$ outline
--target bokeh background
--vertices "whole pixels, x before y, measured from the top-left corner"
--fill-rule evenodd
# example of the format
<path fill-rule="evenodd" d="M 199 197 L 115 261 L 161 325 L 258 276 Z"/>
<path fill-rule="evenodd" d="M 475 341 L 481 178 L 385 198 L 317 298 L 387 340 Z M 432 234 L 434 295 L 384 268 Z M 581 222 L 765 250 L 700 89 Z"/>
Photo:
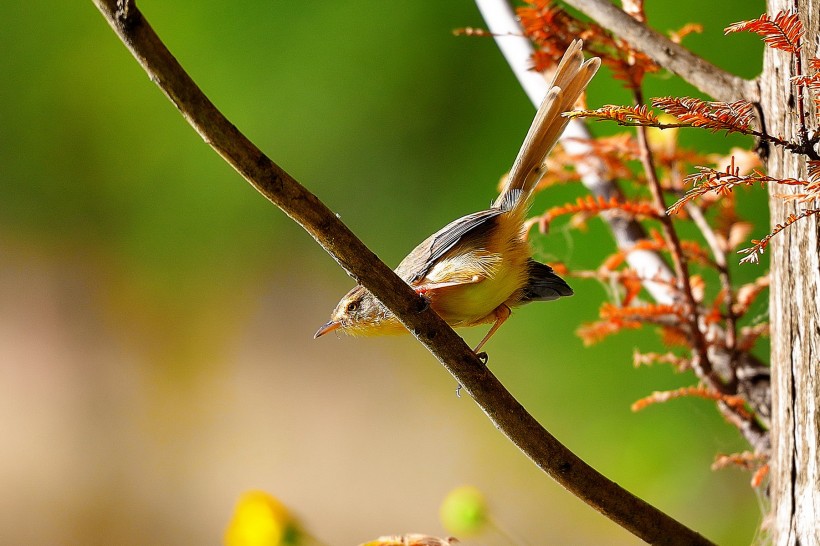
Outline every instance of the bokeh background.
<path fill-rule="evenodd" d="M 311 336 L 352 282 L 304 232 L 245 183 L 195 135 L 117 39 L 90 2 L 1 2 L 0 95 L 0 541 L 4 544 L 219 544 L 238 495 L 251 488 L 276 494 L 325 544 L 355 544 L 383 534 L 414 532 L 445 535 L 437 516 L 441 499 L 457 485 L 474 484 L 487 496 L 494 520 L 521 544 L 638 544 L 629 535 L 552 483 L 496 431 L 468 397 L 456 398 L 454 380 L 410 336 L 367 340 Z M 472 1 L 331 2 L 143 0 L 138 4 L 161 37 L 216 104 L 270 156 L 326 202 L 385 262 L 395 265 L 417 242 L 457 216 L 483 208 L 494 198 L 497 179 L 508 169 L 534 112 L 489 38 L 453 37 L 452 29 L 483 24 Z M 576 297 L 520 309 L 490 344 L 491 366 L 504 383 L 554 434 L 606 475 L 721 544 L 748 544 L 762 519 L 759 501 L 740 470 L 710 471 L 715 453 L 743 450 L 744 443 L 705 400 L 674 401 L 633 415 L 629 404 L 652 391 L 695 383 L 665 367 L 632 369 L 632 348 L 661 349 L 652 331 L 629 333 L 586 349 L 573 332 L 582 322 L 594 320 L 605 291 L 593 281 L 575 281 Z M 663 31 L 694 21 L 704 23 L 705 33 L 687 38 L 688 45 L 717 64 L 751 78 L 759 70 L 761 46 L 753 36 L 721 36 L 725 25 L 761 14 L 762 0 L 647 2 L 650 22 Z M 613 249 L 608 232 L 594 221 L 586 233 L 559 229 L 534 239 L 539 258 L 593 268 Z M 588 93 L 591 106 L 630 101 L 603 70 Z M 720 153 L 747 140 L 686 132 L 683 142 Z M 672 76 L 650 79 L 647 96 L 694 93 Z M 535 210 L 574 199 L 584 191 L 570 186 L 542 194 Z M 762 192 L 742 197 L 764 233 L 767 220 Z M 510 544 L 491 530 L 471 544 Z M 740 278 L 756 277 L 764 266 L 745 266 Z M 484 334 L 478 330 L 463 332 L 471 344 Z M 598 133 L 616 130 L 597 123 Z"/>

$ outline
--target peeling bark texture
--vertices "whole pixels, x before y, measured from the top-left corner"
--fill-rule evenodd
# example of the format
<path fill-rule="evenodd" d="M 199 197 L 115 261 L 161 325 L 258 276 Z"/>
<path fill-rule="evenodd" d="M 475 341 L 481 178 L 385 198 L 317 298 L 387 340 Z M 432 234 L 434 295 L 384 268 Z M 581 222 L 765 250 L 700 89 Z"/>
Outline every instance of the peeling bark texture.
<path fill-rule="evenodd" d="M 797 223 L 772 240 L 770 306 L 772 358 L 772 470 L 770 490 L 771 508 L 768 524 L 773 544 L 778 546 L 820 544 L 820 416 L 818 409 L 820 398 L 820 323 L 817 318 L 820 304 L 820 230 L 816 216 Z M 766 47 L 761 85 L 761 103 L 767 132 L 795 140 L 799 134 L 798 98 L 789 80 L 797 71 L 788 54 Z M 802 64 L 806 72 L 807 60 L 818 55 L 820 16 L 820 0 L 767 0 L 769 15 L 796 7 L 807 31 L 803 38 Z M 768 174 L 778 178 L 793 177 L 806 179 L 806 159 L 773 147 L 767 160 Z M 794 193 L 793 188 L 773 185 L 770 189 L 771 223 L 776 224 L 797 210 L 796 204 L 777 198 L 775 194 Z M 817 113 L 808 99 L 806 117 L 809 134 L 817 130 Z"/>

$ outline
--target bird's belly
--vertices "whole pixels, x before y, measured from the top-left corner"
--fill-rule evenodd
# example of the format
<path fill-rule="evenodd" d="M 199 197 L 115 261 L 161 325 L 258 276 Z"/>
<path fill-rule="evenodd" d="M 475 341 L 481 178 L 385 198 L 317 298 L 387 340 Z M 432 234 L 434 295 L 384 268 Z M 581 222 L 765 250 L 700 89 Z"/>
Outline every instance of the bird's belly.
<path fill-rule="evenodd" d="M 494 312 L 496 308 L 508 301 L 513 294 L 521 287 L 521 282 L 518 276 L 507 271 L 500 271 L 491 278 L 486 278 L 474 283 L 467 283 L 436 289 L 434 294 L 430 294 L 431 306 L 450 326 L 470 326 L 495 320 Z"/>

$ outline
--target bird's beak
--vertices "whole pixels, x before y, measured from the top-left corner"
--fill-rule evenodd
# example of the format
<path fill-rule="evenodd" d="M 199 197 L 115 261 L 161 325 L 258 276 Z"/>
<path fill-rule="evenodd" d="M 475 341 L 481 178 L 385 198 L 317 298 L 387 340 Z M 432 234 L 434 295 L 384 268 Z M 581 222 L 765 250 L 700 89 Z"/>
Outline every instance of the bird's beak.
<path fill-rule="evenodd" d="M 331 320 L 318 329 L 314 336 L 314 339 L 318 338 L 328 333 L 337 329 L 341 326 L 341 323 L 337 321 Z"/>

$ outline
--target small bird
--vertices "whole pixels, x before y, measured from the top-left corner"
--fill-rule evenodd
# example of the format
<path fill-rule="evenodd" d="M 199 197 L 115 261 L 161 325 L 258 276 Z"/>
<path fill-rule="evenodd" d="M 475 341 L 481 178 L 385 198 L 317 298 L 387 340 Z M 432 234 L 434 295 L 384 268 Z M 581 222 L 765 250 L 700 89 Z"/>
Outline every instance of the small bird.
<path fill-rule="evenodd" d="M 562 114 L 572 108 L 600 66 L 600 59 L 594 57 L 584 62 L 581 40 L 574 40 L 558 65 L 547 95 L 540 106 L 500 194 L 489 209 L 469 214 L 454 221 L 426 239 L 404 258 L 395 270 L 452 328 L 494 323 L 475 349 L 476 354 L 511 314 L 511 308 L 533 301 L 547 301 L 574 294 L 572 290 L 549 266 L 533 260 L 524 227 L 534 187 L 541 177 L 543 163 L 569 121 Z M 357 285 L 343 297 L 332 312 L 331 319 L 316 332 L 314 339 L 337 329 L 354 336 L 371 336 L 407 332 L 394 314 L 361 285 Z"/>

